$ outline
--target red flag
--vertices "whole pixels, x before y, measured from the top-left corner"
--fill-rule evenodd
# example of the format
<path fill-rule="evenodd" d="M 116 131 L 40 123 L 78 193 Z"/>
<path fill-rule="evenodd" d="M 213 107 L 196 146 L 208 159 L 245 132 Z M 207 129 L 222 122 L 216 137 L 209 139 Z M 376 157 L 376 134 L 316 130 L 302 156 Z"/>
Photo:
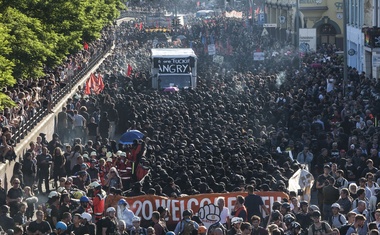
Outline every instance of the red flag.
<path fill-rule="evenodd" d="M 91 93 L 91 89 L 93 89 L 94 83 L 94 77 L 92 73 L 86 82 L 85 93 L 86 95 L 90 95 Z"/>
<path fill-rule="evenodd" d="M 96 94 L 98 94 L 103 91 L 104 87 L 104 85 L 102 77 L 99 73 L 97 78 L 92 72 L 89 78 L 86 82 L 85 94 L 87 95 L 91 94 L 91 90 L 92 91 Z"/>
<path fill-rule="evenodd" d="M 102 77 L 99 73 L 98 75 L 97 80 L 98 84 L 97 82 L 97 90 L 95 92 L 98 94 L 103 91 L 104 87 L 104 85 Z"/>
<path fill-rule="evenodd" d="M 129 77 L 132 73 L 132 67 L 129 63 L 128 65 L 127 72 L 127 76 Z"/>

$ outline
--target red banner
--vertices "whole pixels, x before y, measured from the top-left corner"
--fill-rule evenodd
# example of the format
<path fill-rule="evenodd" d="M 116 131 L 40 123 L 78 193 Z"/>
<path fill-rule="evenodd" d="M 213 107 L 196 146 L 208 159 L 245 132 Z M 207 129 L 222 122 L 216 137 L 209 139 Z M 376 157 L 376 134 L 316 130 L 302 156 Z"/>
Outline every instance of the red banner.
<path fill-rule="evenodd" d="M 161 206 L 168 209 L 170 216 L 167 222 L 168 225 L 174 225 L 182 219 L 182 212 L 187 209 L 192 209 L 195 215 L 202 211 L 204 214 L 204 206 L 212 204 L 217 205 L 216 201 L 218 197 L 225 197 L 225 206 L 229 208 L 232 212 L 235 203 L 237 195 L 247 196 L 247 192 L 232 192 L 230 193 L 223 193 L 203 194 L 173 198 L 148 195 L 133 197 L 125 197 L 109 195 L 106 201 L 106 207 L 113 206 L 117 209 L 117 202 L 123 197 L 129 204 L 130 209 L 138 216 L 142 218 L 142 221 L 147 221 L 151 219 L 152 212 L 157 210 L 157 208 Z M 270 209 L 274 201 L 280 201 L 284 198 L 288 198 L 288 195 L 282 192 L 268 191 L 270 192 L 256 192 L 256 194 L 261 196 L 265 205 Z"/>

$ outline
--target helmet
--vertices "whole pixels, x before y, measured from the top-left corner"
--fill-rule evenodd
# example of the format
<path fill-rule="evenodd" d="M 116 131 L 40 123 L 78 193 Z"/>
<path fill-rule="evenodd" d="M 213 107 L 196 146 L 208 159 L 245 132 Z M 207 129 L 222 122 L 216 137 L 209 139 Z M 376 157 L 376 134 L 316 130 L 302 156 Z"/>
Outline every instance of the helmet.
<path fill-rule="evenodd" d="M 319 211 L 319 207 L 315 205 L 310 205 L 309 208 L 313 211 Z"/>
<path fill-rule="evenodd" d="M 73 193 L 73 197 L 76 199 L 80 199 L 83 195 L 84 197 L 84 193 L 81 191 L 76 191 Z"/>
<path fill-rule="evenodd" d="M 108 207 L 106 211 L 107 213 L 112 212 L 116 212 L 116 209 L 113 207 Z"/>
<path fill-rule="evenodd" d="M 87 196 L 83 196 L 80 198 L 80 202 L 89 202 L 89 198 Z"/>
<path fill-rule="evenodd" d="M 132 222 L 140 222 L 141 221 L 140 217 L 136 216 L 135 216 L 132 218 Z"/>
<path fill-rule="evenodd" d="M 281 206 L 286 209 L 290 209 L 290 204 L 286 202 L 284 202 Z"/>
<path fill-rule="evenodd" d="M 291 228 L 294 229 L 300 229 L 301 227 L 301 226 L 297 221 L 296 223 L 295 221 L 291 223 Z"/>
<path fill-rule="evenodd" d="M 61 193 L 66 190 L 65 187 L 58 187 L 57 191 L 60 193 Z"/>
<path fill-rule="evenodd" d="M 85 212 L 81 214 L 82 219 L 86 219 L 88 222 L 92 221 L 92 215 L 86 212 Z"/>
<path fill-rule="evenodd" d="M 94 181 L 88 185 L 93 188 L 99 188 L 97 187 L 101 186 L 99 182 L 95 181 Z"/>
<path fill-rule="evenodd" d="M 340 209 L 340 207 L 341 209 L 340 204 L 336 203 L 333 203 L 331 206 L 331 208 L 336 208 Z"/>
<path fill-rule="evenodd" d="M 51 191 L 48 196 L 48 198 L 59 197 L 59 195 L 57 191 Z"/>
<path fill-rule="evenodd" d="M 128 204 L 126 200 L 125 199 L 121 199 L 118 201 L 118 205 L 124 205 Z"/>
<path fill-rule="evenodd" d="M 311 215 L 313 217 L 320 217 L 321 215 L 320 211 L 316 210 L 317 211 L 313 211 Z"/>
<path fill-rule="evenodd" d="M 289 224 L 295 221 L 295 219 L 292 215 L 288 214 L 286 214 L 283 219 L 283 221 L 287 224 Z"/>
<path fill-rule="evenodd" d="M 61 221 L 57 222 L 56 226 L 55 226 L 57 230 L 59 230 L 63 231 L 67 230 L 67 226 L 66 223 L 65 223 Z"/>
<path fill-rule="evenodd" d="M 307 205 L 305 206 L 307 206 L 310 204 L 306 201 L 301 201 L 300 203 L 300 207 Z"/>
<path fill-rule="evenodd" d="M 243 219 L 240 217 L 233 217 L 231 220 L 231 222 L 232 224 L 241 223 L 243 222 Z"/>
<path fill-rule="evenodd" d="M 171 231 L 170 231 L 165 234 L 167 235 L 175 235 L 175 233 Z"/>
<path fill-rule="evenodd" d="M 207 232 L 207 228 L 204 226 L 199 226 L 198 229 L 198 234 L 202 233 L 206 233 Z"/>

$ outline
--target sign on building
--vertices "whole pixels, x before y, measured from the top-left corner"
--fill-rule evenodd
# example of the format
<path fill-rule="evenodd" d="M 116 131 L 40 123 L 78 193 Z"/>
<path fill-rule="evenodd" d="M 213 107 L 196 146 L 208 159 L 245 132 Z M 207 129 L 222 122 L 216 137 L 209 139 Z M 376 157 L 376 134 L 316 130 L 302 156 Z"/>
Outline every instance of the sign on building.
<path fill-rule="evenodd" d="M 315 28 L 309 29 L 304 28 L 300 28 L 299 31 L 299 50 L 304 53 L 314 51 L 316 51 L 316 47 L 317 37 L 316 30 Z"/>
<path fill-rule="evenodd" d="M 277 26 L 277 24 L 275 23 L 267 23 L 263 24 L 263 27 L 266 28 L 276 28 Z"/>
<path fill-rule="evenodd" d="M 375 67 L 379 67 L 380 65 L 380 54 L 374 53 L 372 53 L 372 66 Z"/>
<path fill-rule="evenodd" d="M 209 44 L 208 47 L 208 54 L 211 55 L 215 55 L 216 53 L 216 51 L 215 44 Z"/>

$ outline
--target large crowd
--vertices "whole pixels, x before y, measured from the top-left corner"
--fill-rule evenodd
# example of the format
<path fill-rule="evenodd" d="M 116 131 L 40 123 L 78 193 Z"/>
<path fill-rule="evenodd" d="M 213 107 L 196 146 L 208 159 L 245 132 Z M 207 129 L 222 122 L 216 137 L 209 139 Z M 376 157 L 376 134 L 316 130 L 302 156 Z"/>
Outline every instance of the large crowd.
<path fill-rule="evenodd" d="M 338 234 L 378 235 L 380 222 L 380 172 L 378 168 L 380 161 L 377 118 L 380 114 L 379 105 L 376 95 L 380 90 L 380 82 L 350 67 L 348 81 L 343 81 L 343 62 L 334 45 L 321 45 L 316 52 L 305 54 L 300 62 L 298 54 L 287 42 L 278 43 L 272 38 L 261 36 L 261 30 L 241 20 L 218 17 L 211 20 L 192 21 L 192 27 L 182 27 L 175 33 L 186 36 L 184 40 L 174 40 L 169 47 L 192 46 L 198 55 L 198 85 L 196 89 L 184 89 L 177 92 L 167 92 L 151 89 L 149 55 L 155 36 L 129 22 L 115 28 L 115 49 L 96 72 L 103 75 L 105 86 L 101 94 L 85 95 L 81 89 L 69 100 L 57 117 L 57 132 L 51 137 L 41 133 L 15 166 L 10 190 L 0 189 L 0 226 L 9 234 L 98 234 L 225 234 L 284 235 L 307 234 L 311 235 Z M 151 221 L 146 224 L 130 210 L 128 203 L 123 198 L 115 205 L 107 206 L 107 195 L 137 196 L 146 194 L 177 198 L 188 194 L 240 192 L 232 211 L 226 207 L 222 196 L 217 200 L 222 212 L 220 221 L 207 229 L 194 211 L 184 210 L 181 221 L 173 228 L 166 225 L 167 209 L 159 208 L 151 214 Z M 318 197 L 316 206 L 304 200 L 301 192 L 288 191 L 288 179 L 300 168 L 308 169 L 316 179 L 313 189 Z M 289 196 L 267 208 L 255 191 L 281 191 Z M 119 144 L 117 137 L 127 130 L 140 130 L 145 138 L 135 140 L 129 145 Z M 224 65 L 214 64 L 206 49 L 211 42 L 216 45 L 217 54 L 224 56 Z M 252 54 L 254 50 L 266 52 L 266 61 L 253 61 Z M 10 135 L 3 126 L 3 144 Z M 38 195 L 47 195 L 48 202 L 38 201 Z M 132 64 L 133 70 L 129 75 L 127 70 Z M 26 82 L 24 91 L 30 87 Z"/>

